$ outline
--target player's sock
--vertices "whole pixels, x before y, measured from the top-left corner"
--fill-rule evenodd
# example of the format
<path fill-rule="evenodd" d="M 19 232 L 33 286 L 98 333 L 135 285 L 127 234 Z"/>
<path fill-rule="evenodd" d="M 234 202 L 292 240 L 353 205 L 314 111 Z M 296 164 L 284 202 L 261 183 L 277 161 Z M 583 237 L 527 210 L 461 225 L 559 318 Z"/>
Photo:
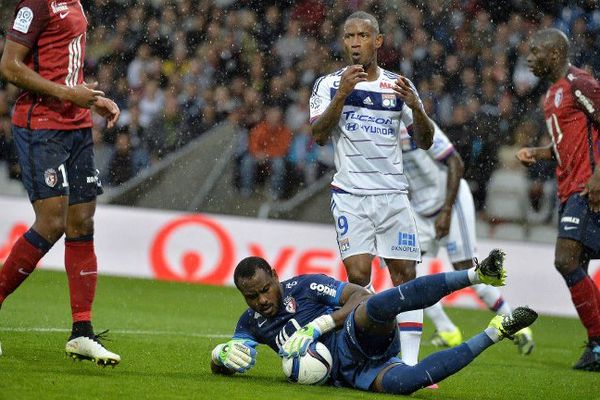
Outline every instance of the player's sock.
<path fill-rule="evenodd" d="M 600 292 L 589 276 L 583 269 L 579 267 L 569 274 L 563 276 L 569 288 L 573 302 L 582 323 L 586 329 L 589 337 L 593 337 L 600 336 Z"/>
<path fill-rule="evenodd" d="M 425 314 L 434 324 L 437 331 L 447 332 L 454 331 L 457 329 L 456 325 L 452 321 L 447 315 L 442 307 L 441 302 L 438 302 L 433 305 L 429 307 L 424 310 Z"/>
<path fill-rule="evenodd" d="M 30 229 L 15 242 L 9 255 L 0 271 L 0 303 L 18 287 L 34 270 L 37 264 L 44 255 L 49 251 L 53 244 L 49 242 L 33 229 Z"/>
<path fill-rule="evenodd" d="M 482 351 L 493 344 L 491 340 L 485 333 L 481 333 L 468 341 L 458 346 L 431 354 L 413 367 L 399 364 L 389 369 L 383 377 L 382 385 L 385 392 L 390 393 L 407 395 L 415 391 L 438 382 L 459 371 L 467 365 Z M 479 353 L 475 353 L 471 348 L 472 347 Z"/>
<path fill-rule="evenodd" d="M 401 357 L 403 362 L 408 365 L 414 365 L 418 363 L 420 343 L 422 334 L 423 324 L 423 310 L 421 309 L 400 313 L 396 317 L 400 334 Z"/>
<path fill-rule="evenodd" d="M 94 249 L 93 235 L 72 239 L 65 239 L 65 266 L 68 278 L 73 322 L 84 321 L 90 321 L 92 304 L 94 299 L 97 279 L 97 261 Z"/>
<path fill-rule="evenodd" d="M 472 286 L 472 287 L 480 298 L 486 305 L 490 310 L 498 314 L 505 315 L 511 314 L 512 310 L 509 304 L 505 301 L 500 292 L 499 289 L 493 286 L 484 284 L 477 284 Z"/>
<path fill-rule="evenodd" d="M 69 339 L 70 340 L 77 337 L 83 336 L 91 338 L 95 337 L 94 336 L 93 328 L 91 322 L 92 321 L 76 321 L 78 322 L 73 322 L 72 327 L 72 331 L 71 335 Z"/>
<path fill-rule="evenodd" d="M 382 323 L 394 319 L 396 315 L 406 311 L 422 309 L 431 306 L 445 296 L 454 291 L 471 285 L 468 275 L 468 270 L 456 271 L 419 277 L 403 284 L 374 295 L 369 298 L 366 304 L 366 308 L 367 314 L 372 321 Z"/>

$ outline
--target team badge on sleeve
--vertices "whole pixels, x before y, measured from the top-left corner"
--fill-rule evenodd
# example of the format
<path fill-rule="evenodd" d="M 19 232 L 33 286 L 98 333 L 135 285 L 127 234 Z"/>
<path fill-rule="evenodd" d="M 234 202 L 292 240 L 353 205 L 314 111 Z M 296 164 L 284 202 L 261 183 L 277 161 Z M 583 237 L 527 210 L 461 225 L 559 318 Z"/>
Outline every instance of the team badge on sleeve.
<path fill-rule="evenodd" d="M 33 11 L 28 7 L 22 7 L 18 12 L 13 25 L 13 29 L 22 33 L 28 33 L 29 28 L 33 19 Z"/>
<path fill-rule="evenodd" d="M 310 107 L 313 109 L 317 109 L 321 106 L 322 102 L 322 100 L 318 97 L 312 97 L 310 100 Z"/>
<path fill-rule="evenodd" d="M 284 300 L 283 302 L 285 306 L 285 309 L 287 312 L 292 314 L 296 312 L 296 302 L 294 298 L 290 296 L 287 296 Z"/>
<path fill-rule="evenodd" d="M 562 101 L 563 97 L 563 90 L 564 89 L 560 88 L 555 92 L 554 103 L 554 104 L 557 109 L 560 105 Z"/>
<path fill-rule="evenodd" d="M 56 184 L 58 180 L 56 171 L 52 168 L 48 168 L 44 173 L 44 175 L 45 183 L 50 187 L 54 187 Z"/>

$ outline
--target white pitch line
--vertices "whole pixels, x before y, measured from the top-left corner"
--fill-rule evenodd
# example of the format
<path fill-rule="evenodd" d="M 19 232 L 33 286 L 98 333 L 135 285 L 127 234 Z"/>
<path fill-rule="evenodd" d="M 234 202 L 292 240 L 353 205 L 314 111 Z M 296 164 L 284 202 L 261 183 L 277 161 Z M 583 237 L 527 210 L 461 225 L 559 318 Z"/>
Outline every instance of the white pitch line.
<path fill-rule="evenodd" d="M 110 330 L 110 333 L 130 335 L 143 335 L 166 336 L 183 336 L 188 337 L 211 338 L 230 338 L 232 335 L 220 334 L 206 334 L 175 331 L 157 331 L 135 330 L 117 330 Z M 64 332 L 71 332 L 71 329 L 57 328 L 35 327 L 0 327 L 0 331 L 9 332 L 36 332 L 41 333 Z"/>

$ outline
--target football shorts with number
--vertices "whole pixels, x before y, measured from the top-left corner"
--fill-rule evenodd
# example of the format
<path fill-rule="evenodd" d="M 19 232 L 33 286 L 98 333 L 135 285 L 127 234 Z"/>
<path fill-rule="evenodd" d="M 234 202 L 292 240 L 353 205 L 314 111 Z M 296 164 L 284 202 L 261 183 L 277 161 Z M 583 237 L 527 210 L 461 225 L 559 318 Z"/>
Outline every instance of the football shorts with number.
<path fill-rule="evenodd" d="M 60 196 L 69 196 L 69 204 L 85 203 L 93 200 L 103 192 L 94 161 L 92 134 L 91 128 L 72 130 L 31 130 L 13 125 L 13 135 L 20 165 L 23 183 L 27 191 L 31 202 L 42 199 Z"/>
<path fill-rule="evenodd" d="M 421 252 L 419 244 L 416 222 L 407 195 L 402 193 L 395 193 L 375 195 L 355 195 L 343 192 L 334 191 L 332 195 L 331 208 L 336 228 L 338 245 L 342 259 L 359 254 L 370 254 L 391 259 L 421 260 Z"/>
<path fill-rule="evenodd" d="M 415 213 L 415 217 L 417 224 L 418 232 L 421 248 L 427 256 L 436 257 L 439 251 L 440 246 L 445 246 L 450 260 L 453 263 L 471 259 L 476 256 L 475 210 L 472 195 L 466 181 L 461 180 L 461 182 L 455 203 L 452 211 L 450 228 L 448 236 L 436 241 L 435 224 L 437 214 L 428 217 Z"/>

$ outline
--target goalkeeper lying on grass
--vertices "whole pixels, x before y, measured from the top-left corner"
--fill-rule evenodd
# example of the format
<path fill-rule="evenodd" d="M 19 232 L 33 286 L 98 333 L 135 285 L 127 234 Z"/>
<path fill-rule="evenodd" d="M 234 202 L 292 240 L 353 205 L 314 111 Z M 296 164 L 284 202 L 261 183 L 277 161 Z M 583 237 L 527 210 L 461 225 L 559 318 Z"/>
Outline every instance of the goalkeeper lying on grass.
<path fill-rule="evenodd" d="M 504 253 L 494 249 L 487 258 L 469 270 L 450 272 L 422 277 L 383 292 L 373 295 L 361 286 L 339 281 L 324 275 L 302 275 L 280 283 L 276 273 L 264 259 L 257 257 L 244 258 L 237 266 L 234 273 L 234 281 L 249 307 L 240 317 L 232 340 L 216 347 L 212 353 L 211 367 L 214 373 L 224 374 L 243 373 L 255 365 L 256 349 L 258 343 L 267 345 L 284 357 L 295 357 L 304 354 L 311 343 L 318 340 L 328 348 L 333 358 L 330 382 L 334 385 L 386 393 L 407 394 L 440 381 L 462 369 L 486 349 L 504 338 L 511 338 L 519 330 L 532 324 L 538 313 L 526 307 L 517 307 L 511 315 L 495 316 L 484 331 L 458 346 L 432 354 L 414 366 L 405 365 L 397 356 L 399 352 L 399 336 L 394 317 L 399 313 L 432 305 L 451 292 L 479 283 L 501 286 L 505 283 L 506 273 L 503 267 Z"/>

